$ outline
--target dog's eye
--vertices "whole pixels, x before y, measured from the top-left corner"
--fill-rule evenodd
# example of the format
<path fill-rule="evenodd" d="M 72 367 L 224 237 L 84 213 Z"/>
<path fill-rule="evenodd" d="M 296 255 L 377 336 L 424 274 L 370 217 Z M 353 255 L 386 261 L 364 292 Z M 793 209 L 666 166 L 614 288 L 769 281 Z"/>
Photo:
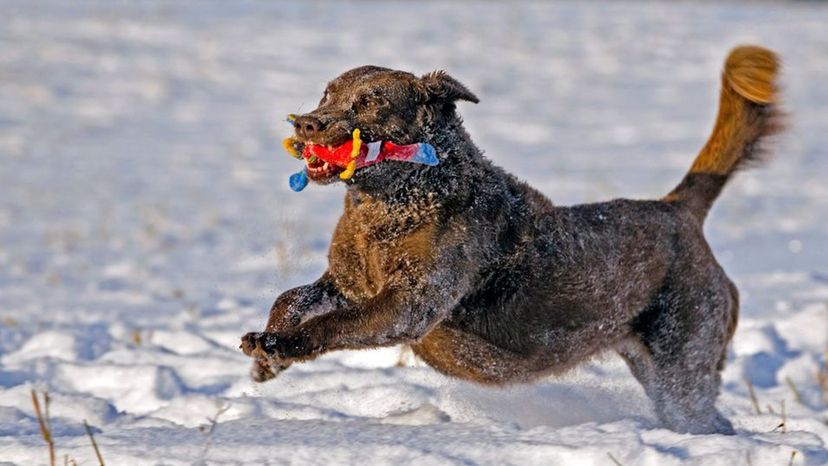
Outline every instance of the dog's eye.
<path fill-rule="evenodd" d="M 369 109 L 385 105 L 387 101 L 384 96 L 378 95 L 369 95 L 371 94 L 360 97 L 356 103 L 357 110 Z"/>

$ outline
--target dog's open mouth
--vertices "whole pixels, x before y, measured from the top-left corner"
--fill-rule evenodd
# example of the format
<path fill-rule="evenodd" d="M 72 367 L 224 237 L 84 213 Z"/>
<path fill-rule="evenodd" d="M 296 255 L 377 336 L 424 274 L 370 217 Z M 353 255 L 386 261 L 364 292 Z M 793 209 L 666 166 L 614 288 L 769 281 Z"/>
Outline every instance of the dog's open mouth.
<path fill-rule="evenodd" d="M 311 144 L 306 146 L 310 155 L 305 155 L 304 158 L 306 164 L 308 177 L 312 180 L 317 181 L 322 181 L 340 174 L 345 169 L 331 162 L 325 161 L 313 154 L 314 147 L 318 145 Z"/>
<path fill-rule="evenodd" d="M 336 146 L 312 143 L 311 141 L 305 142 L 293 137 L 289 137 L 283 141 L 284 148 L 294 157 L 304 161 L 306 165 L 305 173 L 309 179 L 318 182 L 326 182 L 343 172 L 347 165 L 329 157 L 337 148 Z"/>
<path fill-rule="evenodd" d="M 282 145 L 290 155 L 305 162 L 306 166 L 303 171 L 293 174 L 289 179 L 291 189 L 298 192 L 305 188 L 309 180 L 322 184 L 327 184 L 338 178 L 346 181 L 351 179 L 356 170 L 386 160 L 404 161 L 433 166 L 440 163 L 434 147 L 427 143 L 417 143 L 398 145 L 390 141 L 363 141 L 360 136 L 360 129 L 353 129 L 352 138 L 336 145 L 319 144 L 310 141 L 304 142 L 292 137 L 285 138 Z"/>

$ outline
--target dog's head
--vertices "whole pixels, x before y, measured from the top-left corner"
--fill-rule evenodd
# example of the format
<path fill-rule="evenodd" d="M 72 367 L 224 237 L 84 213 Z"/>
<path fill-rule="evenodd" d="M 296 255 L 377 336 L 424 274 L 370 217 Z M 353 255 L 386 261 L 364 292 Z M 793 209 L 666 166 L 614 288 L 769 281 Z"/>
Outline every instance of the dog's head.
<path fill-rule="evenodd" d="M 458 99 L 478 103 L 478 98 L 459 82 L 441 70 L 418 77 L 410 73 L 373 66 L 363 66 L 346 72 L 329 83 L 317 108 L 310 112 L 296 117 L 294 121 L 295 139 L 298 143 L 337 146 L 349 140 L 354 129 L 358 128 L 365 142 L 390 141 L 400 145 L 426 141 L 430 127 L 438 127 L 445 116 L 454 114 L 455 103 Z M 358 170 L 352 179 L 356 183 L 372 179 L 376 182 L 380 177 L 391 182 L 394 170 L 405 169 L 398 163 L 380 163 Z M 305 161 L 313 170 L 308 171 L 310 179 L 318 183 L 326 184 L 337 179 L 342 168 L 317 160 L 313 162 Z"/>

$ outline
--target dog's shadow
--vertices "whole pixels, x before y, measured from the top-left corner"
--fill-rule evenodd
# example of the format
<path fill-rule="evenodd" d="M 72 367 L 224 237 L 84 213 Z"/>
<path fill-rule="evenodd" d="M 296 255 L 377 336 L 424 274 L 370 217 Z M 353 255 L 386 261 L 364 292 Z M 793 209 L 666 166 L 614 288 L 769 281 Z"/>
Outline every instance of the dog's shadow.
<path fill-rule="evenodd" d="M 375 350 L 344 352 L 322 358 L 311 366 L 296 366 L 279 377 L 275 383 L 259 386 L 265 393 L 270 392 L 282 400 L 304 406 L 326 407 L 342 415 L 373 418 L 385 424 L 425 425 L 447 423 L 492 423 L 524 429 L 542 426 L 556 428 L 587 423 L 604 423 L 635 418 L 650 426 L 657 424 L 649 400 L 620 357 L 610 353 L 559 377 L 552 376 L 533 383 L 503 387 L 482 386 L 440 375 L 418 360 L 407 360 L 407 369 L 395 367 L 400 353 L 395 347 Z M 343 371 L 350 372 L 352 376 L 344 375 Z"/>
<path fill-rule="evenodd" d="M 655 418 L 649 401 L 640 386 L 629 373 L 621 360 L 608 359 L 580 368 L 561 377 L 553 377 L 534 384 L 497 388 L 483 387 L 467 383 L 454 383 L 449 387 L 445 401 L 441 407 L 455 421 L 472 421 L 485 419 L 516 426 L 523 429 L 541 426 L 546 426 L 555 428 L 586 423 L 604 423 L 633 418 L 654 422 Z"/>

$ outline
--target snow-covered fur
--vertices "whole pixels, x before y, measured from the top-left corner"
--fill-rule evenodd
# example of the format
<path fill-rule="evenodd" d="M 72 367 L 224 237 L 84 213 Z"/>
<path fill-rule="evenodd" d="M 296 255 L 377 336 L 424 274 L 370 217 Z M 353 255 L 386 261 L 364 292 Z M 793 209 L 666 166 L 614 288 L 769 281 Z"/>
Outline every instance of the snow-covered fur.
<path fill-rule="evenodd" d="M 297 140 L 336 146 L 359 127 L 365 140 L 392 140 L 400 145 L 424 141 L 435 147 L 441 162 L 436 168 L 387 161 L 358 171 L 347 183 L 344 209 L 330 246 L 328 270 L 316 282 L 290 290 L 275 299 L 265 331 L 245 335 L 241 341 L 245 353 L 255 358 L 253 379 L 265 381 L 294 362 L 309 360 L 327 351 L 409 344 L 421 359 L 444 374 L 488 384 L 527 382 L 568 369 L 601 351 L 618 350 L 644 387 L 664 425 L 679 432 L 733 434 L 732 425 L 715 408 L 726 347 L 736 327 L 739 294 L 714 257 L 702 233 L 705 213 L 732 172 L 755 155 L 761 139 L 778 128 L 775 107 L 777 62 L 773 52 L 756 47 L 739 47 L 732 52 L 725 66 L 720 114 L 713 134 L 681 185 L 664 199 L 647 201 L 624 200 L 557 208 L 545 196 L 485 159 L 464 129 L 455 107 L 456 100 L 478 101 L 468 89 L 442 71 L 422 76 L 375 67 L 357 67 L 330 83 L 318 109 L 296 119 Z"/>

